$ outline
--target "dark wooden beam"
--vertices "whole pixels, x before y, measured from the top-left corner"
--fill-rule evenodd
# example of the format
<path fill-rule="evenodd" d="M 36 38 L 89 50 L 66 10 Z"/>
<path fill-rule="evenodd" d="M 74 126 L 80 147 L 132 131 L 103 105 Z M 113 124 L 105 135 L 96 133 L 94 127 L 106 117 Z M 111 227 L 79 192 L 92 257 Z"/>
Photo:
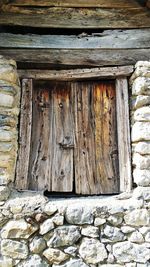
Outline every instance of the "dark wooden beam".
<path fill-rule="evenodd" d="M 18 62 L 29 63 L 44 64 L 48 64 L 53 67 L 54 66 L 66 68 L 67 67 L 77 68 L 79 67 L 110 66 L 131 65 L 135 64 L 138 60 L 150 60 L 150 48 L 146 49 L 106 49 L 0 49 L 0 54 L 8 58 L 12 58 Z"/>
<path fill-rule="evenodd" d="M 30 79 L 39 80 L 43 79 L 42 80 L 71 81 L 77 80 L 92 79 L 102 79 L 107 78 L 112 79 L 116 79 L 116 77 L 125 77 L 130 76 L 133 72 L 134 69 L 133 66 L 123 66 L 119 67 L 109 67 L 99 68 L 83 69 L 63 70 L 36 70 L 31 69 L 29 70 L 18 70 L 19 76 L 22 79 L 26 78 Z"/>
<path fill-rule="evenodd" d="M 32 6 L 41 7 L 39 6 L 46 7 L 96 7 L 115 8 L 136 8 L 139 6 L 136 0 L 94 0 L 71 0 L 55 0 L 57 1 L 49 0 L 11 0 L 12 1 L 8 0 L 5 2 L 11 6 Z"/>
<path fill-rule="evenodd" d="M 69 28 L 73 29 L 77 28 L 82 29 L 95 29 L 122 28 L 146 28 L 150 26 L 150 13 L 148 9 L 139 5 L 139 7 L 129 8 L 131 7 L 125 8 L 126 7 L 116 8 L 114 5 L 114 8 L 83 8 L 79 7 L 79 8 L 54 7 L 46 8 L 26 6 L 24 7 L 7 5 L 3 5 L 1 9 L 0 21 L 0 25 L 17 26 L 35 27 L 56 28 Z"/>
<path fill-rule="evenodd" d="M 56 49 L 114 49 L 145 49 L 150 48 L 150 29 L 140 29 L 138 30 L 123 30 L 105 31 L 101 33 L 98 33 L 91 35 L 82 34 L 77 36 L 73 35 L 69 36 L 62 35 L 56 36 L 58 35 L 24 35 L 16 34 L 0 33 L 0 48 L 31 48 Z"/>

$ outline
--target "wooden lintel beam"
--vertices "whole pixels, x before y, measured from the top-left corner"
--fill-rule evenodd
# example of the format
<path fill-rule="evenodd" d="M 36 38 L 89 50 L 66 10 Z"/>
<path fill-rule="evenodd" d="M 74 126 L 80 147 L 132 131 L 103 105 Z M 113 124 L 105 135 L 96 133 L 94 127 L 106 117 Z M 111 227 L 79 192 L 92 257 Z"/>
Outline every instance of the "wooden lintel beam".
<path fill-rule="evenodd" d="M 125 66 L 121 67 L 110 67 L 86 69 L 63 70 L 58 71 L 56 70 L 29 70 L 18 70 L 19 76 L 22 80 L 22 78 L 27 78 L 37 80 L 44 79 L 48 80 L 67 81 L 77 80 L 88 79 L 98 79 L 109 78 L 114 79 L 121 76 L 121 77 L 126 76 L 124 77 L 130 76 L 133 72 L 133 66 Z"/>

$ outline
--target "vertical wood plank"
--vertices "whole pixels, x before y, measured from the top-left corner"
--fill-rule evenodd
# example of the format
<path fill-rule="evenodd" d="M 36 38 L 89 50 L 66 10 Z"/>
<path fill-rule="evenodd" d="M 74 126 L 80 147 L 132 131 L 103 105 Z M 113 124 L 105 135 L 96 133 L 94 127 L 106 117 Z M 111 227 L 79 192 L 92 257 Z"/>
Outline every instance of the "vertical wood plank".
<path fill-rule="evenodd" d="M 75 113 L 75 136 L 76 142 L 74 155 L 75 175 L 76 193 L 83 194 L 100 194 L 98 193 L 106 194 L 118 192 L 118 177 L 118 167 L 116 123 L 115 118 L 116 118 L 115 97 L 115 87 L 114 83 L 102 82 L 94 83 L 96 82 L 78 82 L 73 85 Z"/>
<path fill-rule="evenodd" d="M 130 192 L 132 183 L 131 168 L 131 153 L 130 134 L 129 119 L 128 88 L 128 82 L 126 78 L 118 78 L 116 81 L 116 96 L 117 102 L 116 100 L 117 116 L 117 120 L 118 140 L 119 162 L 120 182 L 120 191 L 123 192 L 125 191 Z"/>
<path fill-rule="evenodd" d="M 90 91 L 92 84 L 87 82 L 78 82 L 72 84 L 72 88 L 74 103 L 75 128 L 75 145 L 74 156 L 75 178 L 75 187 L 76 193 L 81 194 L 90 194 L 99 192 L 98 183 L 96 179 L 95 167 L 95 149 L 94 134 L 92 130 L 93 124 L 92 126 L 93 121 L 92 120 L 93 112 L 90 108 L 90 98 L 92 95 L 92 91 Z"/>
<path fill-rule="evenodd" d="M 94 97 L 94 101 L 95 127 L 95 141 L 96 171 L 96 175 L 99 181 L 99 187 L 102 194 L 111 194 L 119 192 L 119 173 L 118 160 L 117 137 L 116 112 L 116 102 L 115 83 L 112 81 L 103 81 L 96 84 L 93 93 Z"/>
<path fill-rule="evenodd" d="M 59 192 L 71 192 L 73 189 L 73 158 L 74 136 L 74 127 L 73 123 L 72 104 L 70 94 L 71 94 L 70 85 L 69 81 L 64 83 L 56 83 L 55 87 L 53 91 L 52 100 L 52 116 L 51 120 L 53 123 L 51 129 L 52 129 L 50 146 L 52 150 L 51 151 L 51 160 L 50 158 L 51 166 L 51 172 L 50 176 L 52 177 L 52 191 Z"/>
<path fill-rule="evenodd" d="M 46 190 L 48 187 L 51 188 L 51 183 L 49 180 L 50 169 L 49 154 L 50 153 L 49 148 L 50 121 L 50 105 L 51 107 L 50 98 L 50 94 L 48 90 L 48 85 L 44 83 L 36 82 L 38 83 L 34 83 L 33 98 L 33 113 L 32 134 L 32 138 L 30 158 L 29 176 L 28 181 L 29 179 L 29 189 L 36 190 Z"/>
<path fill-rule="evenodd" d="M 32 90 L 33 86 L 32 83 L 32 79 L 23 79 L 22 82 L 22 94 L 21 103 L 20 122 L 19 141 L 19 145 L 18 158 L 16 172 L 16 179 L 15 184 L 17 189 L 28 189 L 28 175 L 29 163 L 30 147 L 31 139 L 32 119 Z"/>

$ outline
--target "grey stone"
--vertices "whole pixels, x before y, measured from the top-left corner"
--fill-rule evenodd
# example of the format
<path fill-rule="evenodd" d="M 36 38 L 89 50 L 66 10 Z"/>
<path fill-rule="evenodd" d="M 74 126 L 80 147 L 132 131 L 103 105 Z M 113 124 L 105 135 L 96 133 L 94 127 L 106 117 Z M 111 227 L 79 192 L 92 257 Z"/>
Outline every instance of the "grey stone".
<path fill-rule="evenodd" d="M 30 251 L 36 254 L 42 253 L 41 252 L 46 248 L 46 244 L 45 240 L 41 237 L 35 236 L 30 244 L 29 248 L 30 246 Z"/>
<path fill-rule="evenodd" d="M 8 239 L 4 239 L 3 241 L 2 239 L 1 246 L 1 252 L 3 256 L 7 256 L 13 259 L 26 259 L 28 255 L 28 248 L 26 244 L 24 242 L 16 241 Z"/>
<path fill-rule="evenodd" d="M 105 259 L 107 258 L 107 252 L 105 248 L 104 244 L 100 243 L 101 242 L 95 239 L 83 238 L 79 249 L 79 253 L 83 260 L 88 264 L 96 264 L 101 262 Z"/>
<path fill-rule="evenodd" d="M 12 259 L 4 257 L 5 258 L 1 258 L 0 256 L 0 267 L 13 267 L 13 263 Z"/>
<path fill-rule="evenodd" d="M 106 219 L 102 218 L 95 218 L 94 223 L 95 226 L 100 226 L 106 223 Z"/>
<path fill-rule="evenodd" d="M 35 254 L 35 255 L 28 256 L 30 257 L 28 259 L 23 261 L 16 266 L 18 267 L 49 267 L 49 263 L 48 265 L 44 260 L 42 260 L 40 256 Z"/>
<path fill-rule="evenodd" d="M 142 187 L 138 186 L 138 187 L 134 189 L 133 193 L 133 197 L 134 197 L 138 199 L 143 198 L 145 201 L 150 200 L 150 187 Z"/>
<path fill-rule="evenodd" d="M 0 152 L 10 152 L 12 150 L 13 146 L 13 144 L 8 142 L 0 142 Z"/>
<path fill-rule="evenodd" d="M 145 209 L 138 209 L 127 213 L 124 217 L 126 224 L 132 225 L 135 226 L 145 226 L 149 225 L 150 219 L 150 217 L 148 211 Z"/>
<path fill-rule="evenodd" d="M 82 228 L 81 233 L 83 236 L 92 237 L 94 238 L 99 237 L 99 229 L 97 227 L 93 226 L 86 226 Z"/>
<path fill-rule="evenodd" d="M 75 205 L 68 207 L 66 211 L 65 217 L 67 222 L 71 224 L 92 224 L 93 222 L 93 216 L 91 208 L 88 207 L 74 206 Z"/>
<path fill-rule="evenodd" d="M 146 234 L 145 239 L 145 241 L 150 243 L 150 231 Z"/>
<path fill-rule="evenodd" d="M 54 234 L 52 238 L 48 241 L 48 246 L 57 247 L 65 246 L 69 246 L 74 244 L 80 239 L 81 235 L 79 229 L 79 227 L 75 226 L 60 226 L 54 230 Z"/>
<path fill-rule="evenodd" d="M 135 231 L 135 228 L 134 228 L 130 226 L 125 226 L 127 225 L 121 227 L 121 231 L 126 234 L 127 234 L 131 233 Z"/>
<path fill-rule="evenodd" d="M 134 182 L 139 186 L 150 186 L 150 170 L 145 170 L 135 169 L 133 172 Z"/>
<path fill-rule="evenodd" d="M 134 261 L 134 262 L 145 263 L 149 260 L 150 256 L 150 249 L 147 248 L 145 244 L 135 244 L 128 241 L 124 241 L 126 242 L 120 242 L 116 244 L 114 244 L 113 249 L 113 253 L 118 263 L 126 263 Z"/>
<path fill-rule="evenodd" d="M 148 106 L 144 107 L 142 107 L 138 109 L 134 112 L 134 116 L 133 117 L 134 121 L 150 121 L 150 107 Z"/>
<path fill-rule="evenodd" d="M 132 127 L 131 136 L 132 142 L 144 141 L 147 140 L 145 141 L 150 141 L 150 122 L 135 122 Z"/>
<path fill-rule="evenodd" d="M 76 256 L 77 252 L 77 247 L 71 246 L 69 247 L 68 247 L 65 249 L 64 250 L 65 253 L 70 255 L 74 257 Z"/>
<path fill-rule="evenodd" d="M 47 259 L 50 264 L 58 264 L 63 262 L 69 258 L 69 255 L 64 253 L 65 252 L 60 251 L 62 250 L 51 248 L 46 249 L 43 253 L 43 254 Z"/>
<path fill-rule="evenodd" d="M 150 154 L 150 142 L 148 141 L 144 141 L 146 142 L 138 142 L 135 146 L 134 151 L 138 153 L 143 155 L 148 154 L 146 155 Z"/>
<path fill-rule="evenodd" d="M 8 187 L 4 186 L 0 186 L 0 201 L 6 201 L 8 198 L 10 194 L 10 191 Z"/>
<path fill-rule="evenodd" d="M 6 94 L 2 92 L 0 92 L 0 106 L 3 107 L 8 108 L 12 108 L 13 106 L 14 101 L 14 97 L 10 95 Z"/>
<path fill-rule="evenodd" d="M 128 239 L 130 239 L 128 240 L 134 243 L 143 243 L 144 241 L 144 239 L 142 235 L 139 231 L 136 231 L 132 233 Z"/>
<path fill-rule="evenodd" d="M 136 168 L 141 169 L 139 170 L 150 169 L 150 155 L 141 155 L 138 153 L 133 153 L 133 157 L 131 158 L 133 158 L 132 162 L 135 167 L 136 165 Z"/>
<path fill-rule="evenodd" d="M 64 216 L 59 214 L 56 214 L 56 215 L 52 217 L 52 220 L 54 224 L 58 226 L 62 226 L 64 222 Z"/>
<path fill-rule="evenodd" d="M 56 206 L 50 202 L 49 202 L 45 205 L 44 206 L 44 212 L 48 215 L 52 215 L 58 211 L 56 210 L 58 210 Z"/>
<path fill-rule="evenodd" d="M 90 266 L 86 264 L 80 259 L 71 259 L 71 260 L 62 265 L 58 264 L 60 265 L 56 265 L 54 263 L 52 267 L 88 267 Z"/>
<path fill-rule="evenodd" d="M 144 227 L 139 228 L 140 233 L 142 233 L 142 235 L 146 235 L 149 231 L 150 233 L 150 227 L 146 226 L 142 226 Z"/>
<path fill-rule="evenodd" d="M 99 264 L 98 267 L 124 267 L 122 265 L 118 264 Z"/>
<path fill-rule="evenodd" d="M 144 77 L 138 77 L 138 79 L 137 77 L 133 83 L 132 88 L 132 95 L 150 95 L 150 78 Z"/>
<path fill-rule="evenodd" d="M 125 240 L 125 236 L 124 235 L 119 228 L 110 226 L 108 225 L 106 225 L 103 231 L 103 235 L 108 239 L 113 242 L 116 242 Z"/>
<path fill-rule="evenodd" d="M 132 110 L 134 110 L 140 108 L 144 106 L 150 105 L 150 96 L 140 95 L 136 96 L 136 97 L 132 99 L 131 104 Z"/>
<path fill-rule="evenodd" d="M 47 233 L 53 229 L 54 229 L 54 224 L 51 218 L 46 220 L 40 225 L 40 229 L 39 233 L 42 235 L 46 234 Z"/>
<path fill-rule="evenodd" d="M 38 226 L 36 225 L 32 225 L 28 223 L 23 219 L 19 219 L 21 220 L 14 220 L 10 221 L 2 228 L 1 235 L 2 238 L 11 238 L 16 239 L 20 238 L 27 239 L 35 232 L 38 230 Z"/>
<path fill-rule="evenodd" d="M 123 218 L 121 216 L 117 215 L 112 215 L 108 217 L 107 220 L 109 223 L 115 226 L 117 226 L 121 224 L 123 220 Z"/>

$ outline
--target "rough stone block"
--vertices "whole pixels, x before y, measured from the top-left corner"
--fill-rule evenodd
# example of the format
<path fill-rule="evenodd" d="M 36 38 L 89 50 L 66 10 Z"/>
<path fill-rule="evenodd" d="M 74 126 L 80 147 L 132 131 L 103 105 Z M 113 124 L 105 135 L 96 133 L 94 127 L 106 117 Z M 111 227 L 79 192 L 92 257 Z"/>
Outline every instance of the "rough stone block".
<path fill-rule="evenodd" d="M 10 194 L 10 189 L 8 187 L 4 186 L 0 186 L 0 201 L 6 201 L 8 198 Z"/>
<path fill-rule="evenodd" d="M 150 78 L 141 77 L 137 77 L 139 78 L 136 78 L 134 82 L 133 81 L 132 90 L 132 95 L 150 95 Z"/>
<path fill-rule="evenodd" d="M 13 259 L 26 259 L 28 255 L 28 246 L 23 242 L 16 241 L 8 239 L 4 239 L 3 241 L 2 239 L 1 246 L 1 252 L 3 256 L 7 256 Z"/>
<path fill-rule="evenodd" d="M 142 107 L 138 109 L 134 112 L 134 116 L 133 117 L 134 121 L 150 121 L 150 107 L 148 106 L 144 107 Z"/>
<path fill-rule="evenodd" d="M 93 223 L 93 215 L 91 209 L 88 207 L 73 206 L 75 205 L 68 207 L 66 211 L 65 217 L 68 223 L 73 224 L 89 224 Z"/>
<path fill-rule="evenodd" d="M 139 154 L 143 155 L 147 154 L 146 155 L 150 154 L 150 142 L 148 141 L 144 142 L 138 142 L 136 145 L 135 143 L 134 152 L 140 153 Z"/>
<path fill-rule="evenodd" d="M 150 122 L 135 122 L 132 127 L 131 136 L 132 142 L 145 141 L 150 141 Z"/>
<path fill-rule="evenodd" d="M 43 252 L 43 254 L 47 259 L 50 264 L 58 264 L 63 262 L 69 258 L 69 255 L 65 254 L 65 253 L 58 249 L 49 248 L 47 249 Z"/>
<path fill-rule="evenodd" d="M 127 213 L 124 217 L 125 221 L 127 225 L 136 226 L 148 226 L 150 222 L 150 218 L 149 213 L 147 210 L 148 209 L 138 209 Z"/>
<path fill-rule="evenodd" d="M 79 253 L 82 258 L 85 262 L 85 263 L 90 264 L 97 264 L 103 261 L 107 258 L 107 252 L 105 248 L 104 244 L 100 243 L 101 242 L 95 239 L 83 238 L 82 242 L 79 249 Z"/>
<path fill-rule="evenodd" d="M 150 170 L 145 170 L 135 169 L 133 172 L 133 174 L 134 182 L 139 186 L 150 186 Z"/>
<path fill-rule="evenodd" d="M 23 219 L 19 219 L 21 220 L 14 220 L 10 221 L 2 228 L 1 233 L 1 237 L 6 239 L 8 238 L 17 239 L 19 238 L 24 239 L 28 239 L 32 234 L 38 230 L 38 226 L 36 225 L 34 225 L 34 226 L 28 223 Z"/>
<path fill-rule="evenodd" d="M 137 166 L 135 167 L 141 170 L 148 169 L 150 169 L 150 155 L 141 155 L 138 153 L 133 153 L 133 160 L 132 162 L 134 166 Z"/>

